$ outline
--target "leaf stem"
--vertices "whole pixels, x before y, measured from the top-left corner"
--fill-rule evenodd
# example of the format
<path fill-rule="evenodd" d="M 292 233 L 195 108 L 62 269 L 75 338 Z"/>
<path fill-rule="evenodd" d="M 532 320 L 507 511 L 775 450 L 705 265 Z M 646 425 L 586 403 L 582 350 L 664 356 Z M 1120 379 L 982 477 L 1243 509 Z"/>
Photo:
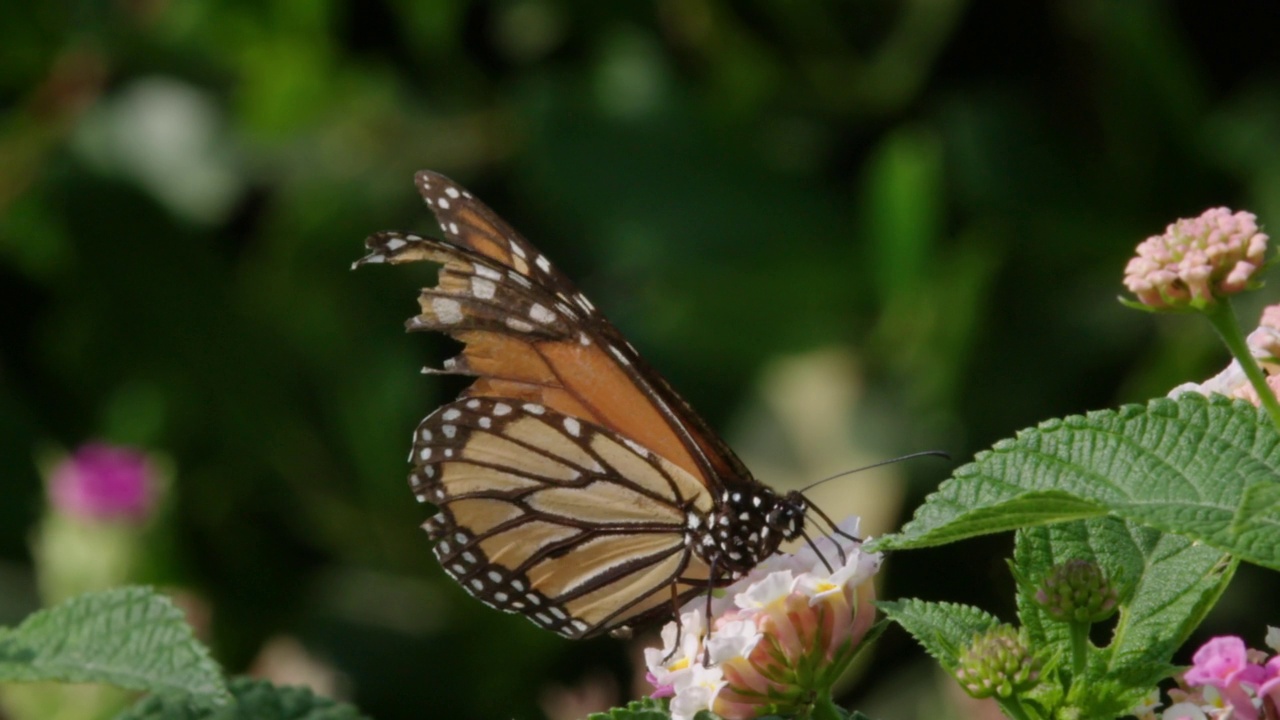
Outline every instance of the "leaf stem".
<path fill-rule="evenodd" d="M 1016 696 L 1010 696 L 1006 697 L 997 695 L 995 698 L 998 704 L 1006 715 L 1014 720 L 1032 720 L 1032 717 Z"/>
<path fill-rule="evenodd" d="M 821 689 L 817 694 L 813 702 L 809 716 L 813 720 L 843 720 L 848 715 L 844 712 L 833 703 L 829 689 Z"/>
<path fill-rule="evenodd" d="M 1205 314 L 1235 359 L 1241 366 L 1276 428 L 1280 431 L 1280 403 L 1267 384 L 1265 376 L 1249 348 L 1232 308 L 1229 298 L 1222 298 L 1219 302 L 1206 308 Z"/>
<path fill-rule="evenodd" d="M 1090 624 L 1086 622 L 1071 621 L 1069 625 L 1072 658 L 1071 656 L 1071 682 L 1080 681 L 1084 677 L 1086 666 L 1086 657 Z"/>

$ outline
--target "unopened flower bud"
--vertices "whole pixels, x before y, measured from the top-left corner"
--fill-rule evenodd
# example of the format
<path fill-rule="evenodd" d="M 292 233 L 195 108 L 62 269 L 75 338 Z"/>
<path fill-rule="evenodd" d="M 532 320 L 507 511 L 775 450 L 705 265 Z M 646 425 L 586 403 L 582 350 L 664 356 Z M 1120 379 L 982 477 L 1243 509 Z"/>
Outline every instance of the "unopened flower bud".
<path fill-rule="evenodd" d="M 1116 611 L 1118 600 L 1116 591 L 1100 567 L 1095 563 L 1085 560 L 1072 560 L 1053 567 L 1035 594 L 1035 601 L 1054 619 L 1061 622 L 1095 623 L 1106 619 Z"/>
<path fill-rule="evenodd" d="M 961 686 L 971 697 L 980 698 L 997 697 L 1006 698 L 1025 691 L 1035 686 L 1039 679 L 1039 664 L 1028 649 L 1025 637 L 1021 632 L 1006 624 L 976 635 L 970 645 L 961 651 L 955 675 Z"/>

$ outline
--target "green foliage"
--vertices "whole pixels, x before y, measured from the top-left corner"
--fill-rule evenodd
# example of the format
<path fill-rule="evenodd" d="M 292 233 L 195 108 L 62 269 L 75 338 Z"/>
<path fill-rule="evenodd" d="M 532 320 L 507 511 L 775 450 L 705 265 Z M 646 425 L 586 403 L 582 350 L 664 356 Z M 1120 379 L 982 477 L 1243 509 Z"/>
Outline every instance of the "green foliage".
<path fill-rule="evenodd" d="M 928 546 L 1022 527 L 1111 515 L 1161 531 L 1178 534 L 1271 569 L 1280 569 L 1280 499 L 1275 480 L 1280 461 L 1280 437 L 1266 417 L 1251 405 L 1217 396 L 1211 399 L 1192 393 L 1174 401 L 1159 399 L 1144 407 L 1135 405 L 1050 421 L 997 444 L 960 469 L 927 499 L 901 533 L 881 539 L 875 545 L 886 549 Z"/>
<path fill-rule="evenodd" d="M 991 532 L 1018 529 L 1012 569 L 1016 580 L 1019 621 L 1046 668 L 1043 686 L 1030 694 L 1037 702 L 1021 710 L 1085 717 L 1114 717 L 1122 715 L 1173 670 L 1171 659 L 1224 592 L 1241 558 L 1274 568 L 1280 566 L 1280 532 L 1275 469 L 1280 459 L 1280 440 L 1267 416 L 1248 404 L 1190 394 L 1177 401 L 1165 400 L 1049 422 L 1000 443 L 960 469 L 927 500 L 903 532 L 878 542 L 885 548 L 922 547 Z M 1098 564 L 1118 591 L 1120 608 L 1109 642 L 1098 648 L 1088 640 L 1088 622 L 1057 622 L 1034 600 L 1038 585 L 1055 566 L 1072 559 Z M 905 627 L 945 668 L 955 669 L 958 648 L 995 619 L 973 608 L 911 600 L 882 604 L 889 618 Z"/>
<path fill-rule="evenodd" d="M 644 698 L 628 703 L 625 707 L 614 708 L 606 712 L 592 713 L 587 716 L 586 720 L 669 720 L 670 716 L 664 701 L 651 698 Z"/>
<path fill-rule="evenodd" d="M 929 602 L 913 599 L 898 601 L 884 601 L 876 604 L 887 617 L 905 628 L 947 671 L 954 671 L 957 665 L 960 649 L 969 644 L 975 635 L 985 632 L 999 625 L 998 619 L 982 610 L 974 607 L 944 602 Z"/>
<path fill-rule="evenodd" d="M 227 696 L 219 669 L 204 646 L 195 639 L 183 615 L 168 598 L 148 588 L 131 587 L 78 596 L 49 609 L 34 613 L 14 629 L 0 629 L 0 681 L 17 682 L 53 681 L 110 684 L 136 690 L 165 693 L 181 693 L 198 703 L 221 703 Z"/>
<path fill-rule="evenodd" d="M 149 697 L 117 716 L 116 720 L 367 720 L 367 717 L 350 705 L 317 696 L 308 689 L 299 687 L 276 687 L 264 681 L 247 678 L 234 678 L 228 685 L 232 701 L 219 707 L 193 705 L 188 696 L 165 694 Z"/>

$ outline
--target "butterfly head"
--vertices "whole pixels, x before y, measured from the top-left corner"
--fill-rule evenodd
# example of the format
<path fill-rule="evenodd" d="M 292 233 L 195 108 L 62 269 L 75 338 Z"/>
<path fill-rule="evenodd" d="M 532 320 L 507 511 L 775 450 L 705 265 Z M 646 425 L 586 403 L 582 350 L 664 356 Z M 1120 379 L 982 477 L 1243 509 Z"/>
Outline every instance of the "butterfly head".
<path fill-rule="evenodd" d="M 705 561 L 713 565 L 728 578 L 735 578 L 749 571 L 762 560 L 775 553 L 782 542 L 799 536 L 803 530 L 808 503 L 798 491 L 780 495 L 767 487 L 756 485 L 747 490 L 724 490 L 716 509 L 703 521 L 691 521 L 690 526 L 698 529 L 689 540 Z"/>

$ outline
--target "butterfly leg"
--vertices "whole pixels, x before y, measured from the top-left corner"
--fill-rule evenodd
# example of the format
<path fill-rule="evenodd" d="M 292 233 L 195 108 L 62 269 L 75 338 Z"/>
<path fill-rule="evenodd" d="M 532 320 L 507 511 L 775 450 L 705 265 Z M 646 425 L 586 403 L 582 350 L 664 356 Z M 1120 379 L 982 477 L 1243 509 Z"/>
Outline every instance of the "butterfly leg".
<path fill-rule="evenodd" d="M 810 536 L 801 528 L 800 534 L 822 562 L 824 566 L 829 573 L 834 574 L 834 569 L 818 548 Z M 841 554 L 843 557 L 843 552 L 841 549 Z"/>
<path fill-rule="evenodd" d="M 677 584 L 673 582 L 670 586 L 672 611 L 677 627 L 677 635 L 670 653 L 661 660 L 664 664 L 670 661 L 681 646 L 683 627 L 678 600 Z"/>
<path fill-rule="evenodd" d="M 841 530 L 821 508 L 811 503 L 807 507 L 815 512 L 832 530 L 832 534 L 838 535 L 860 544 L 862 540 Z M 845 551 L 842 545 L 837 543 L 837 548 L 842 565 L 848 562 Z"/>
<path fill-rule="evenodd" d="M 712 613 L 712 595 L 715 588 L 714 582 L 718 557 L 714 554 L 709 565 L 709 570 L 705 606 L 705 613 L 706 635 L 709 639 L 711 633 Z M 704 638 L 703 667 L 710 667 L 709 652 L 709 645 Z"/>

